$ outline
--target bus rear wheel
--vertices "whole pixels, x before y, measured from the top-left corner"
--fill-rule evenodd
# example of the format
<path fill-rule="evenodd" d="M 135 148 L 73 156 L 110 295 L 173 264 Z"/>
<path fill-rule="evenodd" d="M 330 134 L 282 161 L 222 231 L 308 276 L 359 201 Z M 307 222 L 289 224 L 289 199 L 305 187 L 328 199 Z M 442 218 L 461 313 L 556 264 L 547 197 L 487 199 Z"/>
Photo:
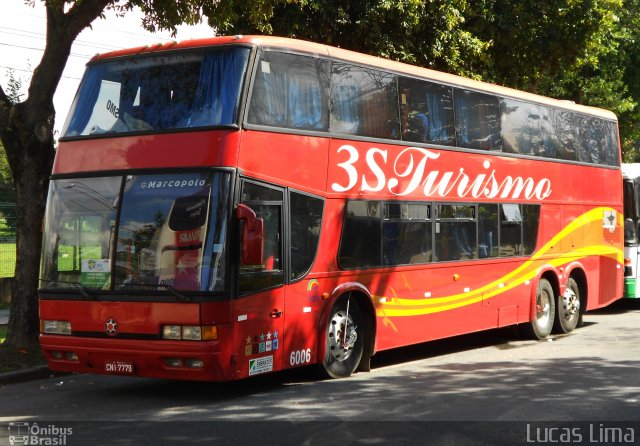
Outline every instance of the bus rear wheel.
<path fill-rule="evenodd" d="M 342 298 L 332 308 L 326 331 L 326 341 L 325 356 L 323 362 L 324 371 L 332 378 L 341 378 L 350 376 L 357 368 L 363 355 L 364 336 L 364 319 L 359 306 L 354 299 Z"/>
<path fill-rule="evenodd" d="M 554 329 L 560 333 L 568 333 L 574 330 L 579 324 L 581 316 L 581 312 L 580 291 L 577 282 L 572 278 L 568 278 L 566 289 L 563 294 L 558 296 L 557 303 L 556 319 Z"/>
<path fill-rule="evenodd" d="M 547 279 L 541 278 L 539 282 L 535 302 L 533 319 L 527 327 L 528 334 L 535 339 L 542 340 L 549 336 L 553 328 L 555 315 L 555 294 L 553 288 Z"/>

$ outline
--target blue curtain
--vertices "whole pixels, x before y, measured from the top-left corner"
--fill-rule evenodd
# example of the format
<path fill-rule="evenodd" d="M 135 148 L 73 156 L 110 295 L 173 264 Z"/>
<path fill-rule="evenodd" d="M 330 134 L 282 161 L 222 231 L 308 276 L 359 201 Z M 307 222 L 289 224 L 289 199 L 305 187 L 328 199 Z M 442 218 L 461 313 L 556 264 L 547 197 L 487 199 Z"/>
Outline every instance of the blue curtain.
<path fill-rule="evenodd" d="M 456 123 L 457 144 L 461 146 L 469 146 L 471 142 L 470 116 L 470 108 L 469 103 L 465 98 L 455 94 L 454 99 L 454 104 Z"/>
<path fill-rule="evenodd" d="M 249 50 L 245 49 L 207 53 L 203 58 L 200 72 L 198 92 L 189 112 L 181 126 L 188 127 L 225 125 L 233 124 L 236 120 L 237 104 Z"/>
<path fill-rule="evenodd" d="M 81 86 L 77 94 L 76 102 L 71 119 L 69 123 L 68 127 L 64 133 L 65 136 L 74 136 L 83 134 L 86 127 L 93 113 L 95 103 L 99 95 L 104 74 L 106 70 L 106 65 L 102 64 L 91 66 L 84 78 Z"/>
<path fill-rule="evenodd" d="M 324 127 L 322 121 L 322 97 L 320 87 L 318 83 L 301 76 L 295 78 L 289 83 L 288 99 L 290 120 L 292 127 L 297 128 L 320 129 Z"/>
<path fill-rule="evenodd" d="M 429 142 L 435 142 L 446 141 L 448 137 L 445 126 L 445 117 L 443 97 L 441 93 L 429 92 L 426 96 L 427 107 L 431 121 L 429 127 Z"/>
<path fill-rule="evenodd" d="M 286 111 L 285 102 L 289 94 L 287 93 L 288 73 L 285 71 L 281 72 L 277 71 L 270 71 L 272 72 L 263 74 L 264 88 L 265 93 L 264 98 L 264 103 L 267 123 L 273 125 L 284 126 L 286 122 Z"/>
<path fill-rule="evenodd" d="M 360 121 L 357 108 L 358 106 L 357 101 L 359 98 L 359 88 L 355 85 L 339 85 L 335 88 L 333 104 L 334 109 L 331 113 L 337 118 L 335 123 L 332 123 L 333 130 L 337 131 L 341 133 L 356 134 L 360 125 Z"/>

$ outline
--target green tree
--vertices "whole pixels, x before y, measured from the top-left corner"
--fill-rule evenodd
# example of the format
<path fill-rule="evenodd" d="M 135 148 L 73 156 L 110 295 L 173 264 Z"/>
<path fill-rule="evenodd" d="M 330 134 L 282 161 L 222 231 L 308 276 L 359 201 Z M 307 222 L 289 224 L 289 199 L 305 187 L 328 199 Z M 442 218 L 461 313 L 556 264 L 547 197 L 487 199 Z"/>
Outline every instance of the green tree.
<path fill-rule="evenodd" d="M 38 336 L 38 317 L 37 298 L 39 263 L 42 238 L 41 227 L 48 188 L 48 181 L 55 155 L 53 132 L 55 116 L 53 97 L 70 54 L 72 44 L 80 32 L 87 27 L 107 9 L 113 9 L 124 15 L 134 7 L 139 7 L 145 15 L 142 24 L 147 30 L 165 29 L 174 30 L 177 25 L 183 23 L 193 24 L 199 22 L 204 12 L 223 7 L 227 0 L 158 1 L 144 0 L 41 0 L 46 8 L 46 44 L 42 58 L 33 73 L 28 89 L 26 99 L 11 97 L 11 87 L 6 89 L 0 86 L 0 140 L 4 147 L 14 180 L 16 196 L 17 242 L 17 260 L 8 332 L 6 343 L 16 348 L 36 348 Z M 251 23 L 257 26 L 262 20 L 270 17 L 273 6 L 278 0 L 251 0 L 252 14 Z M 24 0 L 28 4 L 34 5 L 36 0 Z M 217 20 L 212 19 L 211 23 L 215 25 Z"/>
<path fill-rule="evenodd" d="M 13 179 L 9 165 L 7 159 L 5 149 L 0 142 L 0 202 L 15 202 L 16 198 L 15 190 L 13 183 Z"/>
<path fill-rule="evenodd" d="M 623 152 L 628 160 L 631 156 L 638 137 L 638 105 L 640 101 L 638 75 L 634 65 L 640 55 L 637 43 L 640 37 L 638 13 L 638 0 L 556 0 L 511 2 L 507 0 L 482 0 L 474 3 L 467 23 L 469 32 L 491 43 L 481 75 L 487 80 L 511 87 L 611 110 L 619 115 Z"/>
<path fill-rule="evenodd" d="M 209 14 L 219 23 L 218 29 L 223 34 L 248 34 L 266 32 L 284 36 L 305 39 L 431 68 L 471 76 L 476 74 L 475 65 L 480 63 L 487 45 L 465 29 L 464 24 L 468 4 L 466 0 L 455 0 L 444 2 L 426 2 L 422 0 L 301 0 L 297 2 L 274 2 L 272 18 L 266 24 L 253 21 L 254 11 L 242 2 L 218 2 Z"/>
<path fill-rule="evenodd" d="M 13 183 L 13 178 L 4 147 L 0 140 L 0 202 L 15 202 L 16 198 L 15 189 Z M 15 73 L 15 70 L 9 68 L 7 75 L 8 80 L 7 85 L 7 96 L 10 102 L 13 104 L 20 102 L 22 85 L 22 79 L 18 78 Z"/>
<path fill-rule="evenodd" d="M 612 69 L 622 72 L 622 78 L 628 93 L 633 99 L 635 106 L 619 114 L 620 122 L 620 130 L 625 162 L 640 162 L 640 72 L 637 68 L 640 64 L 640 0 L 625 0 L 619 22 L 620 36 L 620 43 L 616 58 L 611 61 Z"/>

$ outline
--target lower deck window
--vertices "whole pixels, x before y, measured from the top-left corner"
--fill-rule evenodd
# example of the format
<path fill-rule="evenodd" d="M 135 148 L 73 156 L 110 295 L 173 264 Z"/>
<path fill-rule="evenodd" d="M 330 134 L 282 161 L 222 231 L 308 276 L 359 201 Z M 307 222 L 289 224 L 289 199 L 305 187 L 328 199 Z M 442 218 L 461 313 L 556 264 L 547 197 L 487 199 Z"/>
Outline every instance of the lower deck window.
<path fill-rule="evenodd" d="M 540 205 L 466 203 L 462 204 L 452 204 L 350 200 L 347 204 L 338 259 L 340 266 L 346 269 L 431 263 L 435 261 L 452 261 L 527 255 L 533 254 L 536 246 L 540 213 Z"/>

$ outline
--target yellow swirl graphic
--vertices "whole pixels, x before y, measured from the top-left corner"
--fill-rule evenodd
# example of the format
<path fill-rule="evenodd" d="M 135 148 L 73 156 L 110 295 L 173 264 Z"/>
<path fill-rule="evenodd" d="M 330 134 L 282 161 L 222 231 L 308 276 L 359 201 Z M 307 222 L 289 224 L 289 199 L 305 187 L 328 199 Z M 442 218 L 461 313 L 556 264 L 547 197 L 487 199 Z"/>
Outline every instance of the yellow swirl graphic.
<path fill-rule="evenodd" d="M 621 248 L 605 240 L 604 234 L 610 230 L 602 225 L 605 212 L 616 212 L 610 208 L 599 207 L 589 211 L 574 220 L 551 239 L 529 259 L 507 274 L 479 288 L 462 293 L 441 297 L 411 299 L 383 296 L 373 296 L 377 303 L 377 315 L 384 318 L 391 317 L 421 315 L 445 311 L 473 304 L 499 295 L 537 277 L 542 266 L 560 267 L 574 261 L 591 256 L 602 256 L 615 259 L 619 264 L 623 264 L 623 252 Z M 570 250 L 557 254 L 551 252 L 556 247 L 573 240 L 572 235 L 579 241 L 582 246 L 573 246 Z M 617 222 L 622 222 L 622 216 L 617 213 Z M 621 230 L 617 225 L 616 231 Z"/>

